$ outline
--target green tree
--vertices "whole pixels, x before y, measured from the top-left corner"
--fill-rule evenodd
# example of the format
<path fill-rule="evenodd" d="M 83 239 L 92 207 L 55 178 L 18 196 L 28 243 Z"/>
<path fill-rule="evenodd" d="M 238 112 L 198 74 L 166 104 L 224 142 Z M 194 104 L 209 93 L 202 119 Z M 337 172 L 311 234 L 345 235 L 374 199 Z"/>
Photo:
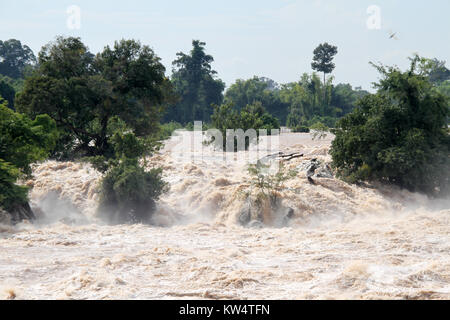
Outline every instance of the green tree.
<path fill-rule="evenodd" d="M 350 84 L 339 84 L 332 87 L 331 101 L 330 103 L 333 107 L 335 112 L 337 116 L 342 116 L 347 114 L 351 112 L 355 108 L 357 101 L 369 93 L 367 91 L 359 89 L 353 89 Z"/>
<path fill-rule="evenodd" d="M 325 79 L 327 74 L 331 73 L 335 69 L 335 65 L 333 62 L 333 60 L 338 51 L 338 48 L 327 43 L 323 43 L 318 46 L 314 51 L 313 61 L 311 65 L 313 70 L 315 70 L 319 72 L 323 72 L 324 78 L 324 85 L 326 85 Z"/>
<path fill-rule="evenodd" d="M 279 85 L 274 81 L 267 78 L 254 76 L 253 78 L 246 80 L 238 80 L 226 90 L 224 102 L 226 103 L 230 103 L 241 109 L 247 105 L 257 103 L 255 102 L 260 102 L 267 111 L 269 113 L 273 116 L 279 119 L 281 123 L 285 124 L 288 112 L 288 105 L 280 100 L 280 92 Z"/>
<path fill-rule="evenodd" d="M 179 97 L 178 101 L 168 112 L 165 118 L 166 121 L 176 121 L 184 124 L 198 120 L 202 120 L 204 122 L 208 122 L 213 111 L 212 105 L 221 105 L 223 98 L 223 92 L 225 85 L 221 80 L 216 78 L 217 72 L 213 70 L 211 64 L 214 60 L 212 56 L 205 53 L 205 43 L 195 39 L 192 43 L 193 47 L 189 55 L 181 52 L 177 53 L 177 58 L 173 63 L 174 68 L 172 78 L 172 82 Z"/>
<path fill-rule="evenodd" d="M 58 146 L 54 156 L 58 158 L 70 158 L 88 156 L 113 156 L 113 150 L 109 143 L 108 126 L 110 120 L 115 117 L 119 117 L 139 136 L 155 135 L 159 129 L 159 120 L 165 105 L 165 99 L 170 88 L 168 81 L 164 74 L 165 69 L 156 55 L 148 46 L 144 46 L 133 40 L 123 40 L 116 42 L 112 48 L 108 46 L 100 53 L 94 56 L 79 38 L 65 38 L 59 37 L 56 41 L 45 46 L 39 54 L 39 68 L 26 80 L 23 92 L 18 95 L 16 102 L 18 110 L 33 116 L 45 113 L 55 119 L 61 134 Z"/>
<path fill-rule="evenodd" d="M 322 94 L 324 90 L 319 78 L 314 72 L 312 75 L 304 74 L 299 82 L 295 83 L 290 83 L 282 86 L 280 93 L 281 100 L 289 105 L 289 113 L 287 119 L 287 125 L 291 128 L 308 125 L 311 119 L 317 116 L 335 116 L 333 110 L 324 109 L 325 104 L 323 102 L 324 97 Z M 327 95 L 331 94 L 330 90 L 326 90 Z M 331 89 L 331 84 L 326 88 Z"/>
<path fill-rule="evenodd" d="M 3 80 L 0 80 L 0 97 L 2 97 L 8 102 L 8 106 L 12 109 L 14 109 L 15 91 L 13 87 L 10 84 Z"/>
<path fill-rule="evenodd" d="M 323 72 L 323 88 L 324 102 L 323 100 L 324 105 L 328 103 L 326 98 L 327 92 L 326 74 L 332 73 L 335 68 L 335 64 L 333 62 L 334 57 L 338 52 L 338 48 L 325 42 L 325 43 L 319 45 L 314 51 L 313 61 L 311 65 L 313 70 L 320 72 Z"/>
<path fill-rule="evenodd" d="M 450 81 L 447 81 L 440 84 L 436 87 L 436 90 L 449 98 L 449 102 L 450 100 Z"/>
<path fill-rule="evenodd" d="M 421 72 L 427 75 L 429 79 L 433 84 L 438 85 L 446 81 L 450 80 L 450 70 L 445 66 L 446 62 L 445 61 L 441 61 L 435 58 L 434 59 L 420 58 L 419 68 L 420 72 Z"/>
<path fill-rule="evenodd" d="M 22 45 L 20 41 L 15 39 L 11 39 L 6 41 L 0 41 L 0 74 L 10 77 L 15 79 L 23 77 L 27 67 L 34 65 L 36 62 L 36 58 L 34 55 L 32 50 L 26 45 Z"/>
<path fill-rule="evenodd" d="M 145 157 L 151 154 L 159 145 L 160 118 L 167 100 L 171 94 L 171 87 L 169 81 L 164 75 L 165 69 L 156 55 L 150 48 L 132 40 L 117 41 L 112 48 L 107 45 L 101 53 L 93 56 L 79 38 L 65 38 L 59 37 L 56 41 L 45 46 L 39 54 L 39 67 L 25 82 L 24 90 L 17 97 L 17 108 L 31 116 L 43 113 L 49 114 L 57 123 L 60 137 L 54 157 L 81 158 L 92 163 L 99 171 L 106 173 L 100 184 L 101 190 L 100 211 L 112 222 L 149 222 L 156 199 L 164 191 L 165 185 L 161 178 L 161 169 L 145 170 Z"/>
<path fill-rule="evenodd" d="M 147 143 L 146 139 L 138 138 L 128 130 L 119 129 L 114 134 L 111 143 L 115 151 L 115 155 L 114 159 L 110 159 L 103 168 L 106 174 L 101 181 L 100 188 L 100 202 L 98 210 L 101 216 L 110 222 L 115 223 L 150 223 L 157 199 L 168 189 L 167 185 L 162 178 L 162 170 L 158 168 L 147 170 L 140 164 L 140 159 L 151 153 L 153 145 Z"/>
<path fill-rule="evenodd" d="M 209 143 L 215 143 L 217 147 L 222 148 L 226 151 L 227 141 L 232 138 L 227 136 L 227 130 L 234 130 L 241 129 L 245 132 L 250 129 L 256 130 L 256 135 L 255 139 L 259 139 L 259 129 L 265 129 L 270 136 L 272 129 L 279 129 L 280 127 L 278 120 L 266 112 L 266 111 L 260 102 L 255 103 L 247 106 L 240 110 L 229 103 L 218 106 L 214 109 L 214 113 L 211 117 L 212 123 L 212 127 L 220 131 L 223 138 L 222 145 L 218 145 L 216 140 Z M 258 141 L 246 139 L 245 144 L 245 149 L 248 149 L 249 145 Z M 236 140 L 234 141 L 235 152 L 237 150 Z"/>
<path fill-rule="evenodd" d="M 426 74 L 420 73 L 419 66 L 420 58 L 416 56 L 412 60 L 410 69 L 404 72 L 395 67 L 375 66 L 383 77 L 376 86 L 378 93 L 365 96 L 359 103 L 359 107 L 338 122 L 337 128 L 334 132 L 336 136 L 330 152 L 333 158 L 333 164 L 337 169 L 339 175 L 350 181 L 366 181 L 376 180 L 397 185 L 413 191 L 418 191 L 433 195 L 448 195 L 449 189 L 450 159 L 450 141 L 446 121 L 450 111 L 447 98 L 434 89 Z"/>
<path fill-rule="evenodd" d="M 16 185 L 17 179 L 31 174 L 30 164 L 37 161 L 45 159 L 50 151 L 55 145 L 57 137 L 56 123 L 46 115 L 41 115 L 32 120 L 25 115 L 19 114 L 6 107 L 6 103 L 0 101 L 0 207 L 12 214 L 15 219 L 32 218 L 33 215 L 28 205 L 28 201 L 27 197 L 28 191 L 27 187 Z"/>

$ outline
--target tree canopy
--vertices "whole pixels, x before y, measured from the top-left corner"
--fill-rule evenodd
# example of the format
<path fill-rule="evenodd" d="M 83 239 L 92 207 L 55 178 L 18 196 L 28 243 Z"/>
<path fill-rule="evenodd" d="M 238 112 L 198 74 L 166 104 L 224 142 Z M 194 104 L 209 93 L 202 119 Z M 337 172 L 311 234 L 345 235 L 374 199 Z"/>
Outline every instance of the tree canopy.
<path fill-rule="evenodd" d="M 239 149 L 233 137 L 228 136 L 227 131 L 241 129 L 245 132 L 250 129 L 256 130 L 256 140 L 245 139 L 245 150 L 247 150 L 250 144 L 255 143 L 259 136 L 259 129 L 267 130 L 267 134 L 271 135 L 271 130 L 280 128 L 278 120 L 269 114 L 259 101 L 252 104 L 248 105 L 241 109 L 234 106 L 230 103 L 215 107 L 213 115 L 211 116 L 212 122 L 212 127 L 220 131 L 223 139 L 222 145 L 218 145 L 218 141 L 211 141 L 218 147 L 228 151 L 227 148 L 227 143 L 230 143 L 231 139 L 234 146 L 234 151 L 244 151 Z"/>
<path fill-rule="evenodd" d="M 421 72 L 419 66 L 420 58 L 416 56 L 412 59 L 410 69 L 404 72 L 395 67 L 375 66 L 383 77 L 376 86 L 378 93 L 368 95 L 360 100 L 359 107 L 338 122 L 335 132 L 336 137 L 332 144 L 331 153 L 334 165 L 341 176 L 351 181 L 376 180 L 397 185 L 413 191 L 419 191 L 434 195 L 448 195 L 449 190 L 450 160 L 450 139 L 447 128 L 447 118 L 450 112 L 448 98 L 434 89 L 427 75 Z"/>
<path fill-rule="evenodd" d="M 31 66 L 36 63 L 36 58 L 32 50 L 28 46 L 22 45 L 20 41 L 15 39 L 11 39 L 6 41 L 0 41 L 0 74 L 6 76 L 10 77 L 15 79 L 23 77 L 26 68 Z"/>
<path fill-rule="evenodd" d="M 326 42 L 319 45 L 314 51 L 313 61 L 311 65 L 313 70 L 315 70 L 319 72 L 323 72 L 325 78 L 325 75 L 331 73 L 335 69 L 335 65 L 333 62 L 334 57 L 337 53 L 337 47 L 329 44 Z"/>
<path fill-rule="evenodd" d="M 0 99 L 0 207 L 8 211 L 14 207 L 27 202 L 27 188 L 16 184 L 17 179 L 25 175 L 31 174 L 31 169 L 30 164 L 40 160 L 45 159 L 50 151 L 55 145 L 57 137 L 56 124 L 48 116 L 44 115 L 37 116 L 35 120 L 32 120 L 23 114 L 19 114 L 6 107 L 6 103 Z"/>
<path fill-rule="evenodd" d="M 15 91 L 13 87 L 7 82 L 1 79 L 0 80 L 0 97 L 4 98 L 7 101 L 8 105 L 11 109 L 14 109 Z"/>
<path fill-rule="evenodd" d="M 113 151 L 109 143 L 110 133 L 108 127 L 112 118 L 119 117 L 139 136 L 150 135 L 158 131 L 159 121 L 165 101 L 166 84 L 165 69 L 152 49 L 133 40 L 125 40 L 117 41 L 112 48 L 108 46 L 100 53 L 94 56 L 79 38 L 66 38 L 60 37 L 55 41 L 45 46 L 39 54 L 39 68 L 25 81 L 24 90 L 17 96 L 17 109 L 32 116 L 45 113 L 51 116 L 56 122 L 61 133 L 58 147 L 55 153 L 55 157 L 64 158 L 76 156 L 113 156 Z"/>
<path fill-rule="evenodd" d="M 224 102 L 226 103 L 230 103 L 241 109 L 248 105 L 258 102 L 273 116 L 279 119 L 280 123 L 286 123 L 286 120 L 288 112 L 288 104 L 282 102 L 279 94 L 280 86 L 274 81 L 268 78 L 254 76 L 253 78 L 246 80 L 239 79 L 226 90 Z"/>
<path fill-rule="evenodd" d="M 206 54 L 205 49 L 206 43 L 197 40 L 193 40 L 192 44 L 193 48 L 188 55 L 182 52 L 177 53 L 177 58 L 173 63 L 174 68 L 171 80 L 178 96 L 178 100 L 168 111 L 165 117 L 165 121 L 176 121 L 184 124 L 198 120 L 208 122 L 213 111 L 212 105 L 218 105 L 222 103 L 225 85 L 221 80 L 216 78 L 217 72 L 213 70 L 211 65 L 214 60 L 211 55 Z"/>

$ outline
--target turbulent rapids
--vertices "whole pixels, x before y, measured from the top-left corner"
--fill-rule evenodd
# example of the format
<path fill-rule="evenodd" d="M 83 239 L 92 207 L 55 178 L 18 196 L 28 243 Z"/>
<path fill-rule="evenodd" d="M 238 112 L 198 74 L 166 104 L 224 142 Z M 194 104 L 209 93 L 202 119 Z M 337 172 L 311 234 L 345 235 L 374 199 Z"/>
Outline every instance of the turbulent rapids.
<path fill-rule="evenodd" d="M 350 185 L 332 177 L 317 177 L 309 184 L 304 167 L 314 159 L 323 164 L 330 162 L 328 152 L 332 136 L 314 142 L 309 134 L 282 133 L 279 145 L 267 144 L 267 138 L 261 140 L 261 145 L 272 145 L 259 151 L 258 158 L 279 152 L 304 154 L 285 163 L 288 168 L 300 170 L 295 178 L 286 182 L 286 188 L 279 196 L 284 207 L 293 211 L 288 221 L 283 220 L 285 212 L 264 212 L 261 223 L 243 226 L 240 221 L 247 204 L 244 195 L 250 187 L 246 165 L 239 162 L 224 162 L 220 152 L 205 147 L 201 158 L 186 162 L 190 150 L 184 150 L 181 141 L 190 132 L 181 132 L 169 140 L 161 151 L 150 159 L 148 167 L 163 167 L 165 180 L 170 184 L 170 191 L 161 198 L 152 225 L 125 225 L 109 226 L 95 216 L 98 201 L 97 184 L 102 176 L 87 164 L 49 161 L 35 166 L 32 180 L 24 182 L 31 187 L 31 204 L 38 218 L 34 224 L 24 223 L 14 226 L 0 225 L 0 299 L 11 299 L 297 299 L 450 299 L 450 202 L 446 200 L 431 200 L 424 196 L 386 187 Z"/>

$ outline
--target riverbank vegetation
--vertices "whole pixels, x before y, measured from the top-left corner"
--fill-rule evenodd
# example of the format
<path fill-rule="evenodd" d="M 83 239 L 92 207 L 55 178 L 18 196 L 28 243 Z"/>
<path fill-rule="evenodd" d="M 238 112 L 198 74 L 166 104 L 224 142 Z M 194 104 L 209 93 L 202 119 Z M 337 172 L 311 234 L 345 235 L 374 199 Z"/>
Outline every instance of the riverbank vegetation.
<path fill-rule="evenodd" d="M 323 73 L 323 81 L 316 72 L 299 75 L 299 81 L 280 84 L 269 78 L 256 76 L 249 79 L 238 79 L 227 88 L 213 67 L 214 58 L 207 53 L 206 43 L 194 39 L 190 53 L 178 52 L 170 76 L 156 53 L 148 46 L 134 40 L 121 40 L 95 54 L 77 37 L 59 37 L 45 45 L 36 57 L 29 47 L 14 39 L 0 42 L 0 131 L 0 207 L 10 211 L 14 202 L 26 204 L 26 188 L 17 184 L 18 179 L 30 173 L 30 164 L 48 158 L 59 160 L 86 161 L 105 174 L 100 186 L 101 192 L 100 210 L 115 217 L 111 220 L 123 222 L 150 221 L 155 202 L 167 188 L 160 169 L 147 170 L 143 159 L 152 155 L 176 129 L 192 127 L 194 121 L 203 121 L 207 128 L 217 128 L 225 138 L 227 129 L 261 129 L 271 130 L 286 126 L 297 132 L 324 132 L 333 127 L 336 135 L 332 150 L 334 165 L 341 177 L 352 182 L 375 180 L 396 184 L 408 189 L 434 195 L 441 195 L 448 191 L 449 147 L 448 131 L 450 84 L 450 72 L 442 61 L 415 57 L 411 69 L 405 72 L 390 67 L 376 66 L 384 78 L 376 86 L 377 92 L 373 94 L 349 84 L 335 83 L 332 74 L 334 67 L 333 59 L 338 53 L 338 48 L 325 42 L 314 49 L 313 70 Z M 253 141 L 246 140 L 245 149 Z M 225 142 L 220 147 L 226 149 Z"/>
<path fill-rule="evenodd" d="M 359 107 L 339 121 L 334 132 L 336 136 L 332 143 L 331 154 L 333 158 L 333 164 L 337 169 L 340 176 L 351 182 L 376 180 L 397 185 L 410 190 L 438 196 L 448 196 L 450 189 L 450 138 L 447 127 L 447 122 L 450 115 L 449 98 L 441 93 L 430 80 L 435 71 L 428 60 L 415 56 L 411 61 L 410 70 L 402 71 L 396 67 L 388 67 L 381 65 L 374 65 L 383 77 L 376 85 L 377 93 L 366 96 L 359 103 Z"/>

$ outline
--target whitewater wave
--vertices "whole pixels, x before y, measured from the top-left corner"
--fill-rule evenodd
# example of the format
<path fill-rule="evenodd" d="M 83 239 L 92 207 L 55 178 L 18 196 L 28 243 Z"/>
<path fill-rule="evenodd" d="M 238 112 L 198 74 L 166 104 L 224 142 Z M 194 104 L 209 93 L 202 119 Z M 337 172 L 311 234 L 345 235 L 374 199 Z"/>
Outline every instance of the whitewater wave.
<path fill-rule="evenodd" d="M 0 298 L 83 299 L 172 299 L 176 298 L 225 299 L 450 299 L 450 204 L 448 200 L 431 200 L 425 196 L 387 187 L 364 187 L 351 185 L 334 178 L 314 178 L 315 184 L 309 183 L 304 168 L 314 159 L 325 164 L 331 160 L 327 152 L 332 138 L 313 142 L 308 134 L 282 134 L 278 148 L 264 150 L 266 156 L 277 152 L 298 153 L 305 155 L 286 162 L 287 167 L 293 169 L 303 168 L 295 178 L 286 183 L 286 189 L 279 194 L 283 207 L 293 209 L 293 214 L 287 223 L 279 224 L 281 212 L 269 210 L 257 228 L 240 226 L 241 211 L 249 204 L 245 196 L 250 186 L 245 163 L 223 163 L 217 150 L 205 149 L 201 160 L 191 163 L 171 152 L 181 136 L 173 137 L 160 152 L 151 158 L 148 167 L 163 167 L 165 180 L 171 184 L 171 190 L 159 200 L 153 225 L 106 225 L 96 217 L 99 175 L 89 164 L 49 161 L 34 167 L 34 179 L 26 183 L 33 187 L 31 194 L 33 207 L 39 211 L 37 224 L 24 222 L 16 227 L 0 227 Z"/>

